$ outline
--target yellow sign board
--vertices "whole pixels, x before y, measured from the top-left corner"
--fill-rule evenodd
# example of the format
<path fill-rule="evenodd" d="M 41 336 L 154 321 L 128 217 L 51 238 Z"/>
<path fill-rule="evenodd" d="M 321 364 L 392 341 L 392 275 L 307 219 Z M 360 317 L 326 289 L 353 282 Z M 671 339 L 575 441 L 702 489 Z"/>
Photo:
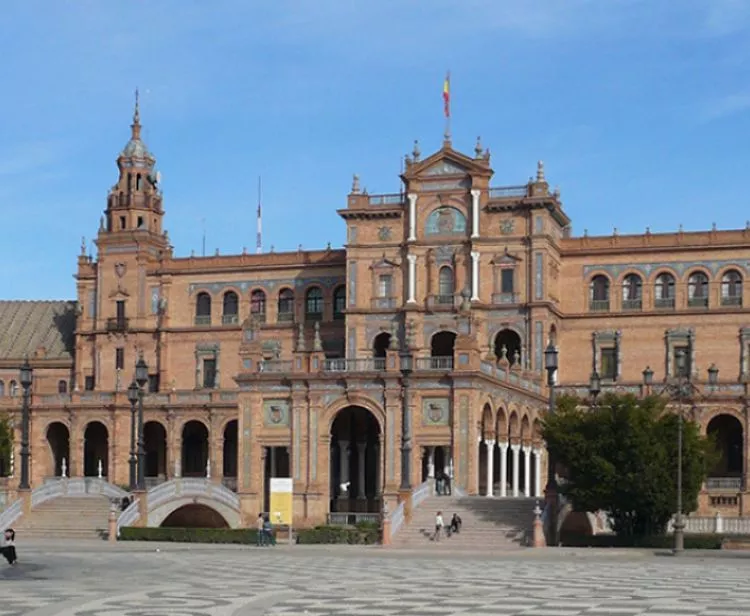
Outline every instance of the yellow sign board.
<path fill-rule="evenodd" d="M 292 522 L 293 494 L 293 480 L 290 478 L 270 478 L 270 507 L 269 516 L 271 524 L 291 526 Z"/>

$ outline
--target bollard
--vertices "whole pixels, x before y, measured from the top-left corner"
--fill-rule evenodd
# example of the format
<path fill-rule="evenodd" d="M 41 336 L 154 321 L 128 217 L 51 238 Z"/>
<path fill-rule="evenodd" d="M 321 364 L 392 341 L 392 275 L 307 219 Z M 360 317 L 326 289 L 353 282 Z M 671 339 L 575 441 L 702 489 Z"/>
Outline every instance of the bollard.
<path fill-rule="evenodd" d="M 108 521 L 108 528 L 109 532 L 108 537 L 109 542 L 117 542 L 117 514 L 113 505 L 110 509 Z"/>
<path fill-rule="evenodd" d="M 546 547 L 546 544 L 544 536 L 543 525 L 541 518 L 541 514 L 542 512 L 537 501 L 537 503 L 533 511 L 534 515 L 533 530 L 532 544 L 534 548 L 539 548 Z"/>

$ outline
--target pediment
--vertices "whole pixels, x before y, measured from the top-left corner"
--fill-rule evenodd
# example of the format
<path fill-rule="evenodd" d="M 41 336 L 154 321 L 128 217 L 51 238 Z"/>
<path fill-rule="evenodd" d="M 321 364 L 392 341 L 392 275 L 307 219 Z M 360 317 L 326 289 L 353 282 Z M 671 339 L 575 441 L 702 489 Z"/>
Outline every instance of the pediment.
<path fill-rule="evenodd" d="M 429 166 L 422 174 L 423 176 L 430 177 L 450 175 L 465 175 L 469 172 L 467 168 L 452 161 L 447 159 L 443 159 Z"/>
<path fill-rule="evenodd" d="M 412 161 L 407 158 L 407 168 L 402 177 L 406 179 L 439 180 L 446 177 L 462 179 L 469 175 L 491 175 L 492 172 L 488 164 L 488 159 L 473 159 L 445 145 L 443 148 L 425 159 L 420 161 Z"/>
<path fill-rule="evenodd" d="M 383 257 L 371 265 L 371 269 L 390 269 L 397 268 L 398 264 L 388 259 L 383 254 Z"/>
<path fill-rule="evenodd" d="M 495 265 L 510 267 L 517 265 L 521 260 L 520 258 L 510 253 L 506 248 L 505 252 L 501 254 L 493 256 L 491 263 Z"/>
<path fill-rule="evenodd" d="M 119 297 L 126 298 L 130 296 L 130 294 L 124 289 L 120 287 L 118 287 L 108 295 L 110 299 Z"/>

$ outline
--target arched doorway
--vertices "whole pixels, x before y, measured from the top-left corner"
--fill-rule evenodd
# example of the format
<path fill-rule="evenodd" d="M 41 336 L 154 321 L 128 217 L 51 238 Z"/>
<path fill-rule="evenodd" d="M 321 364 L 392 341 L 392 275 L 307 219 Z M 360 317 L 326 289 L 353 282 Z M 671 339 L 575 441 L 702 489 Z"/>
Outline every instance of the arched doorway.
<path fill-rule="evenodd" d="M 446 331 L 442 331 L 433 335 L 431 341 L 431 357 L 453 357 L 456 335 L 454 332 Z"/>
<path fill-rule="evenodd" d="M 70 453 L 70 437 L 68 427 L 60 422 L 52 422 L 47 429 L 47 440 L 50 450 L 51 462 L 50 469 L 53 476 L 63 476 L 63 461 L 65 462 L 66 470 L 65 475 L 69 477 Z"/>
<path fill-rule="evenodd" d="M 94 477 L 99 476 L 99 471 L 101 466 L 101 477 L 108 477 L 108 431 L 105 425 L 98 421 L 94 421 L 87 424 L 84 434 L 84 476 Z"/>
<path fill-rule="evenodd" d="M 709 476 L 716 477 L 741 477 L 743 473 L 743 428 L 741 422 L 736 417 L 726 414 L 721 414 L 711 419 L 707 427 L 707 435 L 714 440 L 716 449 L 720 456 Z"/>
<path fill-rule="evenodd" d="M 224 430 L 223 445 L 223 476 L 225 480 L 225 484 L 232 489 L 236 490 L 236 484 L 238 460 L 238 420 L 231 420 L 226 425 Z"/>
<path fill-rule="evenodd" d="M 160 480 L 166 479 L 167 457 L 167 435 L 166 430 L 161 423 L 154 421 L 149 421 L 144 424 L 144 447 L 146 455 L 145 474 L 148 483 L 152 484 L 156 483 Z"/>
<path fill-rule="evenodd" d="M 376 513 L 380 511 L 381 496 L 380 441 L 380 426 L 374 415 L 364 407 L 350 406 L 339 411 L 331 427 L 330 463 L 331 493 L 330 510 L 338 512 L 367 512 Z"/>
<path fill-rule="evenodd" d="M 512 365 L 521 364 L 522 359 L 521 352 L 522 348 L 521 337 L 515 331 L 508 329 L 503 329 L 495 335 L 494 348 L 494 353 L 498 360 L 506 359 Z"/>
<path fill-rule="evenodd" d="M 229 525 L 222 515 L 212 508 L 202 504 L 190 504 L 180 507 L 167 516 L 160 527 L 193 528 L 229 528 Z"/>
<path fill-rule="evenodd" d="M 182 474 L 186 477 L 205 477 L 207 473 L 208 458 L 209 452 L 209 435 L 208 430 L 202 422 L 196 420 L 192 420 L 187 422 L 183 428 L 182 439 Z"/>
<path fill-rule="evenodd" d="M 380 332 L 375 338 L 373 342 L 373 357 L 378 358 L 386 358 L 386 353 L 390 345 L 391 338 L 391 334 L 387 332 Z"/>

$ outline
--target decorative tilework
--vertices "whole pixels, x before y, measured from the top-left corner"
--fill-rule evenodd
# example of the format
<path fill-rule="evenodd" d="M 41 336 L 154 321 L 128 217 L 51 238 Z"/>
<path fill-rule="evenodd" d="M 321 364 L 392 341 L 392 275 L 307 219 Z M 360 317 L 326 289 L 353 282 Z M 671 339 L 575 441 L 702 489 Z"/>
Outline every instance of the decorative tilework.
<path fill-rule="evenodd" d="M 189 285 L 188 289 L 190 296 L 198 291 L 204 291 L 214 294 L 219 294 L 228 289 L 236 289 L 243 293 L 255 288 L 263 288 L 269 291 L 286 287 L 290 287 L 296 289 L 303 289 L 309 285 L 313 284 L 322 286 L 330 289 L 343 283 L 344 279 L 339 276 L 325 276 L 321 277 L 277 279 L 265 279 L 238 281 L 228 281 L 206 282 L 193 283 Z"/>
<path fill-rule="evenodd" d="M 542 216 L 538 215 L 536 215 L 534 221 L 534 233 L 539 234 L 543 233 L 544 229 L 544 221 Z"/>
<path fill-rule="evenodd" d="M 431 166 L 422 174 L 425 176 L 434 176 L 451 175 L 466 174 L 468 169 L 451 161 L 443 160 Z"/>
<path fill-rule="evenodd" d="M 318 449 L 318 416 L 317 409 L 311 407 L 310 412 L 310 435 L 309 439 L 311 446 L 310 454 L 311 466 L 310 472 L 312 481 L 316 481 L 317 477 Z"/>
<path fill-rule="evenodd" d="M 138 310 L 139 314 L 143 314 L 146 310 L 146 274 L 145 267 L 139 265 L 138 272 Z"/>
<path fill-rule="evenodd" d="M 459 428 L 460 444 L 458 460 L 458 468 L 456 474 L 460 479 L 460 485 L 467 489 L 468 487 L 468 478 L 469 474 L 468 469 L 469 433 L 469 399 L 467 395 L 461 395 L 459 398 Z"/>
<path fill-rule="evenodd" d="M 264 425 L 272 427 L 288 427 L 290 424 L 290 405 L 288 400 L 281 399 L 263 400 Z"/>
<path fill-rule="evenodd" d="M 459 365 L 468 365 L 469 363 L 469 355 L 465 353 L 460 353 L 458 357 L 458 361 Z"/>
<path fill-rule="evenodd" d="M 450 400 L 447 398 L 422 398 L 422 424 L 425 426 L 446 426 L 449 424 L 450 412 Z"/>
<path fill-rule="evenodd" d="M 347 359 L 356 359 L 356 348 L 357 340 L 356 327 L 350 327 L 348 331 L 348 339 L 347 348 L 348 346 L 347 355 Z"/>
<path fill-rule="evenodd" d="M 534 264 L 535 276 L 534 280 L 535 288 L 535 300 L 544 300 L 544 282 L 543 277 L 544 253 L 540 252 L 536 252 L 534 255 Z"/>
<path fill-rule="evenodd" d="M 534 345 L 535 369 L 540 372 L 543 370 L 543 365 L 544 327 L 542 321 L 536 321 L 534 325 Z"/>
<path fill-rule="evenodd" d="M 93 291 L 89 291 L 88 298 L 88 310 L 90 318 L 96 318 L 96 304 L 97 296 L 96 291 L 91 290 Z"/>
<path fill-rule="evenodd" d="M 349 261 L 348 268 L 348 303 L 351 308 L 356 306 L 357 271 L 357 261 Z"/>
<path fill-rule="evenodd" d="M 441 235 L 466 234 L 466 218 L 462 212 L 456 208 L 444 206 L 436 209 L 428 216 L 425 229 L 425 235 Z"/>
<path fill-rule="evenodd" d="M 728 266 L 734 266 L 741 270 L 747 275 L 750 273 L 750 260 L 740 259 L 736 260 L 681 261 L 666 261 L 646 263 L 640 263 L 632 265 L 624 264 L 610 264 L 586 265 L 583 269 L 583 278 L 588 279 L 593 273 L 602 272 L 608 274 L 612 279 L 616 279 L 627 271 L 639 272 L 644 278 L 648 278 L 652 274 L 661 269 L 669 269 L 675 272 L 678 276 L 682 276 L 688 271 L 694 268 L 705 268 L 715 275 L 722 269 Z"/>
<path fill-rule="evenodd" d="M 348 229 L 348 242 L 351 243 L 356 243 L 357 239 L 357 230 L 358 232 L 357 226 L 350 226 Z"/>
<path fill-rule="evenodd" d="M 252 360 L 250 359 L 243 359 L 243 369 L 246 370 L 251 370 L 252 368 Z"/>
<path fill-rule="evenodd" d="M 251 456 L 252 452 L 251 423 L 252 419 L 250 405 L 246 404 L 243 408 L 243 440 L 242 444 L 243 458 L 243 475 L 242 482 L 244 489 L 249 490 L 251 486 Z"/>
<path fill-rule="evenodd" d="M 292 453 L 291 451 L 294 461 L 294 477 L 297 481 L 301 479 L 301 425 L 300 417 L 304 409 L 298 406 L 292 409 L 293 433 L 294 443 Z"/>
<path fill-rule="evenodd" d="M 159 310 L 160 296 L 160 290 L 158 286 L 152 286 L 150 289 L 150 294 L 151 314 L 158 314 Z"/>
<path fill-rule="evenodd" d="M 388 443 L 387 470 L 388 480 L 391 482 L 395 481 L 395 419 L 393 409 L 387 411 L 387 433 Z"/>

